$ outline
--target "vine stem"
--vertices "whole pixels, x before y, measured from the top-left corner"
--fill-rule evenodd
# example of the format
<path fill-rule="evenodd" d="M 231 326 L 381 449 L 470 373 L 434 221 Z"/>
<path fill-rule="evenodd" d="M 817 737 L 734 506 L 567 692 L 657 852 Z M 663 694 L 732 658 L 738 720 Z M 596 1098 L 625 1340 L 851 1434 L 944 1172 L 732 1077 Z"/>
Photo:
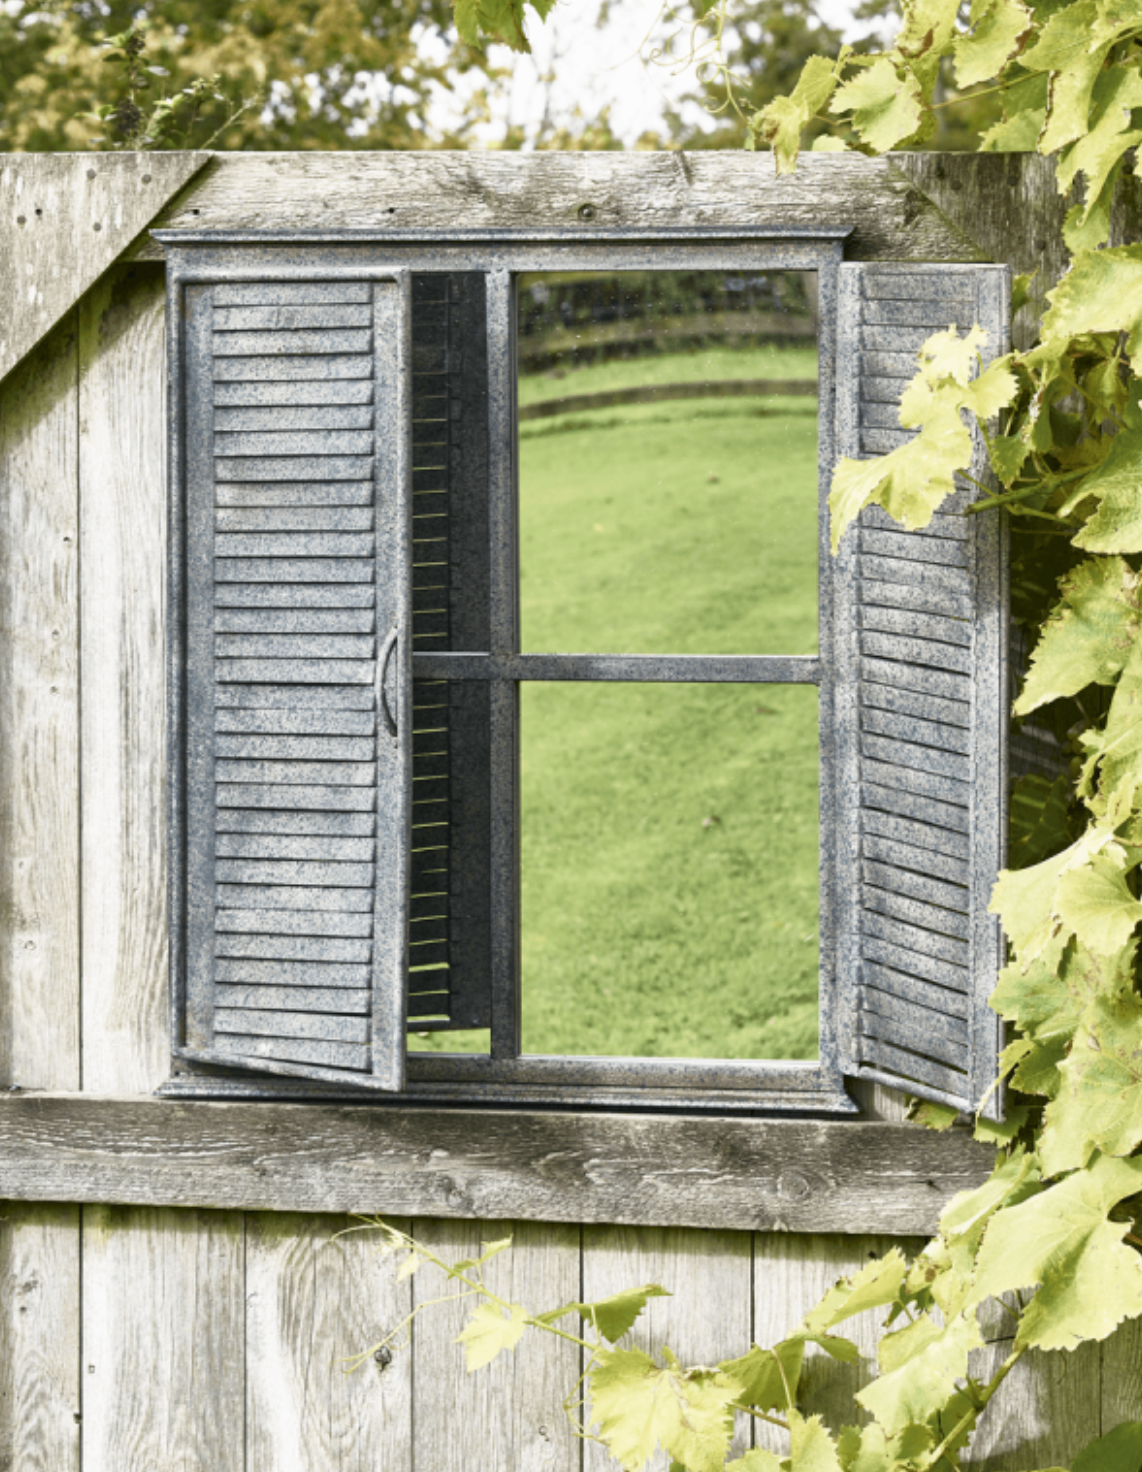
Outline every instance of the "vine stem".
<path fill-rule="evenodd" d="M 1023 1355 L 1024 1349 L 1020 1347 L 1013 1350 L 1004 1362 L 980 1398 L 980 1403 L 965 1414 L 930 1456 L 930 1465 L 936 1466 L 962 1432 L 966 1430 L 974 1418 L 981 1414 L 1014 1366 Z"/>

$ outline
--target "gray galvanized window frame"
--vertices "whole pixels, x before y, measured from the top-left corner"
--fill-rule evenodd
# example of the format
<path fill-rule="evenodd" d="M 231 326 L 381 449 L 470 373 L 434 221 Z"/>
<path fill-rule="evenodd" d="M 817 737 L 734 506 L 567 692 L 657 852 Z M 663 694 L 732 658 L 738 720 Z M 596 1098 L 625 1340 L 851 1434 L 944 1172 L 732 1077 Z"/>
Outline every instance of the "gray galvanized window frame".
<path fill-rule="evenodd" d="M 852 998 L 842 996 L 839 921 L 846 900 L 840 892 L 851 879 L 851 848 L 841 827 L 846 810 L 838 788 L 847 758 L 836 741 L 836 692 L 848 658 L 836 624 L 834 578 L 845 576 L 829 553 L 825 499 L 836 454 L 837 387 L 853 369 L 837 355 L 837 301 L 846 227 L 790 228 L 433 232 L 267 234 L 181 231 L 156 235 L 169 252 L 172 405 L 179 405 L 181 293 L 199 282 L 356 279 L 437 271 L 482 271 L 488 283 L 488 333 L 492 638 L 488 654 L 416 654 L 410 661 L 415 677 L 490 681 L 492 691 L 493 821 L 492 859 L 493 1001 L 491 1057 L 410 1055 L 402 1097 L 427 1102 L 530 1104 L 841 1114 L 856 1112 L 846 1092 L 839 1027 L 851 1025 Z M 557 269 L 675 269 L 701 268 L 817 270 L 820 282 L 819 537 L 820 654 L 816 657 L 531 655 L 519 653 L 514 383 L 514 278 L 523 272 Z M 820 1057 L 818 1063 L 519 1057 L 517 682 L 526 679 L 792 682 L 815 685 L 819 690 L 821 745 L 821 954 Z M 269 1072 L 299 1075 L 307 1081 L 234 1076 L 239 1060 L 181 1048 L 186 1012 L 178 877 L 172 879 L 172 983 L 175 1054 L 186 1058 L 165 1092 L 186 1097 L 363 1097 L 359 1080 L 347 1087 L 306 1069 L 275 1065 Z M 185 800 L 185 736 L 177 652 L 171 662 L 172 816 Z M 182 424 L 177 406 L 172 417 L 172 496 L 179 497 Z M 172 541 L 172 608 L 177 606 L 184 548 Z M 401 1086 L 391 1062 L 380 1088 Z M 176 855 L 183 837 L 173 816 Z"/>

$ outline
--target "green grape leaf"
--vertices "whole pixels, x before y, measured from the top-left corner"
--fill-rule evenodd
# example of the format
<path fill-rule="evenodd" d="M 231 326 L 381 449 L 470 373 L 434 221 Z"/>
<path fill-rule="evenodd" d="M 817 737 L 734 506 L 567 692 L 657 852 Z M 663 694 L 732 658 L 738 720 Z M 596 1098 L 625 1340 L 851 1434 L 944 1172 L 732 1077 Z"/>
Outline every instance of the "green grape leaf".
<path fill-rule="evenodd" d="M 1101 787 L 1107 799 L 1108 821 L 1111 821 L 1111 800 L 1118 794 L 1132 795 L 1142 782 L 1142 637 L 1135 642 L 1115 690 L 1103 732 L 1091 734 L 1086 743 L 1093 759 L 1098 761 Z"/>
<path fill-rule="evenodd" d="M 554 0 L 455 0 L 455 18 L 460 38 L 470 45 L 479 46 L 487 40 L 500 41 L 518 52 L 530 53 L 531 48 L 524 29 L 526 4 L 530 4 L 542 21 L 554 6 Z"/>
<path fill-rule="evenodd" d="M 916 133 L 922 117 L 922 99 L 919 85 L 909 71 L 903 73 L 886 57 L 881 57 L 838 88 L 828 110 L 836 115 L 851 111 L 851 124 L 863 142 L 877 152 L 885 152 Z"/>
<path fill-rule="evenodd" d="M 1048 90 L 1048 108 L 1043 130 L 1038 141 L 1038 152 L 1048 156 L 1086 135 L 1095 86 L 1110 50 L 1109 44 L 1092 53 L 1085 54 L 1063 70 L 1052 73 Z"/>
<path fill-rule="evenodd" d="M 938 75 L 941 59 L 951 51 L 955 37 L 958 12 L 958 0 L 912 0 L 902 6 L 901 21 L 892 54 L 907 64 L 925 94 L 930 94 Z"/>
<path fill-rule="evenodd" d="M 804 1418 L 794 1409 L 788 1413 L 790 1432 L 791 1468 L 795 1468 L 797 1472 L 843 1472 L 836 1445 L 819 1416 Z"/>
<path fill-rule="evenodd" d="M 896 1301 L 907 1270 L 907 1262 L 898 1248 L 892 1248 L 886 1255 L 869 1263 L 855 1274 L 841 1280 L 824 1295 L 820 1302 L 805 1318 L 805 1328 L 811 1334 L 822 1333 L 847 1319 L 867 1310 L 885 1306 Z"/>
<path fill-rule="evenodd" d="M 1073 1348 L 1083 1340 L 1104 1340 L 1124 1318 L 1142 1316 L 1142 1258 L 1122 1242 L 1128 1225 L 1108 1220 L 1108 1213 L 1118 1202 L 1142 1189 L 1142 1159 L 1124 1160 L 1098 1155 L 1089 1166 L 1021 1203 L 998 1213 L 987 1227 L 979 1253 L 977 1271 L 970 1298 L 971 1306 L 1013 1290 L 1038 1286 L 1038 1291 L 1021 1317 L 1015 1345 L 1050 1349 Z"/>
<path fill-rule="evenodd" d="M 954 1317 L 945 1328 L 925 1314 L 905 1328 L 882 1338 L 879 1353 L 882 1374 L 855 1397 L 891 1435 L 914 1423 L 923 1423 L 940 1411 L 956 1390 L 956 1381 L 966 1375 L 969 1351 L 982 1347 L 983 1342 L 974 1311 Z"/>
<path fill-rule="evenodd" d="M 785 1411 L 796 1399 L 804 1354 L 805 1338 L 795 1335 L 768 1350 L 754 1344 L 744 1356 L 720 1364 L 719 1369 L 742 1387 L 742 1401 L 763 1411 L 774 1410 Z"/>
<path fill-rule="evenodd" d="M 1136 373 L 1142 370 L 1142 244 L 1082 252 L 1076 259 L 1070 270 L 1047 296 L 1051 304 L 1041 324 L 1044 350 L 1049 351 L 1068 344 L 1070 339 L 1092 333 L 1128 333 L 1127 349 Z"/>
<path fill-rule="evenodd" d="M 1073 1472 L 1138 1472 L 1142 1464 L 1142 1421 L 1122 1422 L 1111 1431 L 1088 1444 L 1073 1462 Z"/>
<path fill-rule="evenodd" d="M 538 1322 L 551 1325 L 570 1312 L 576 1312 L 589 1322 L 593 1317 L 601 1334 L 613 1344 L 631 1329 L 651 1298 L 671 1296 L 667 1290 L 656 1283 L 626 1290 L 593 1303 L 574 1302 L 535 1316 Z"/>
<path fill-rule="evenodd" d="M 1039 1180 L 1037 1158 L 1018 1147 L 1009 1157 L 999 1159 L 988 1181 L 970 1191 L 957 1193 L 942 1212 L 939 1222 L 940 1235 L 947 1240 L 976 1231 L 1001 1208 Z"/>
<path fill-rule="evenodd" d="M 1085 1013 L 1067 1057 L 1059 1066 L 1060 1083 L 1057 1095 L 1047 1106 L 1041 1140 L 1041 1154 L 1044 1171 L 1053 1175 L 1083 1167 L 1096 1149 L 1105 1155 L 1126 1156 L 1142 1142 L 1142 1001 L 1132 989 L 1096 998 Z"/>
<path fill-rule="evenodd" d="M 461 1259 L 451 1265 L 454 1272 L 464 1272 L 472 1268 L 481 1267 L 493 1258 L 509 1248 L 512 1244 L 513 1238 L 509 1236 L 490 1243 L 481 1243 L 482 1253 L 478 1258 Z"/>
<path fill-rule="evenodd" d="M 484 1367 L 495 1359 L 501 1351 L 513 1349 L 522 1337 L 527 1326 L 528 1315 L 525 1309 L 517 1304 L 511 1305 L 507 1317 L 497 1305 L 485 1303 L 475 1309 L 471 1318 L 454 1342 L 466 1344 L 466 1366 L 469 1373 Z"/>
<path fill-rule="evenodd" d="M 1096 497 L 1099 503 L 1096 513 L 1074 538 L 1075 545 L 1094 553 L 1142 552 L 1142 505 L 1138 493 L 1140 460 L 1142 456 L 1142 409 L 1133 395 L 1125 416 L 1125 425 L 1110 440 L 1107 454 L 1080 483 L 1081 494 Z"/>
<path fill-rule="evenodd" d="M 1121 847 L 1115 844 L 1113 828 L 1093 824 L 1067 849 L 1038 864 L 1016 871 L 1002 871 L 998 877 L 989 906 L 989 911 L 1000 915 L 1004 928 L 1023 966 L 1035 959 L 1058 932 L 1060 923 L 1056 907 L 1056 895 L 1063 875 L 1073 869 L 1089 865 L 1099 852 L 1106 851 L 1116 858 L 1122 855 Z"/>
<path fill-rule="evenodd" d="M 1009 858 L 1012 868 L 1028 867 L 1043 860 L 1067 845 L 1073 838 L 1070 816 L 1071 782 L 1065 774 L 1052 781 L 1039 774 L 1031 773 L 1019 778 L 1012 789 L 1009 811 Z"/>
<path fill-rule="evenodd" d="M 973 1138 L 981 1143 L 1002 1146 L 1008 1145 L 1026 1125 L 1030 1117 L 1031 1111 L 1030 1106 L 1025 1104 L 1014 1104 L 1007 1102 L 1004 1121 L 999 1122 L 982 1119 L 977 1122 L 973 1130 Z"/>
<path fill-rule="evenodd" d="M 1121 867 L 1112 857 L 1099 855 L 1089 864 L 1069 871 L 1061 876 L 1056 895 L 1055 910 L 1065 926 L 1074 933 L 1082 944 L 1097 955 L 1109 957 L 1126 945 L 1142 915 L 1142 903 L 1136 900 L 1128 887 Z"/>
<path fill-rule="evenodd" d="M 1066 575 L 1060 584 L 1061 599 L 1052 612 L 1033 651 L 1023 688 L 1014 706 L 1014 713 L 1020 717 L 1051 701 L 1078 693 L 1091 684 L 1112 685 L 1122 672 L 1142 625 L 1142 610 L 1139 605 L 1139 576 L 1121 557 L 1087 559 Z"/>
<path fill-rule="evenodd" d="M 1030 454 L 1030 448 L 1023 436 L 1017 435 L 996 435 L 991 438 L 988 447 L 991 466 L 1002 485 L 1006 488 L 1011 487 Z"/>
<path fill-rule="evenodd" d="M 913 1100 L 907 1115 L 909 1119 L 933 1131 L 942 1132 L 951 1128 L 960 1116 L 958 1108 L 930 1101 Z"/>
<path fill-rule="evenodd" d="M 929 409 L 923 433 L 887 454 L 870 461 L 840 460 L 834 473 L 829 502 L 832 519 L 832 547 L 836 550 L 847 527 L 865 505 L 878 504 L 910 530 L 925 528 L 943 501 L 955 491 L 954 474 L 969 465 L 972 453 L 971 436 L 960 415 L 958 404 L 959 390 L 951 389 Z"/>
<path fill-rule="evenodd" d="M 792 94 L 778 98 L 761 110 L 753 126 L 758 136 L 774 150 L 778 175 L 795 171 L 802 132 L 811 119 L 822 111 L 838 85 L 840 70 L 849 50 L 844 47 L 838 60 L 812 55 L 805 64 Z"/>
<path fill-rule="evenodd" d="M 732 1403 L 741 1394 L 741 1387 L 720 1372 L 683 1370 L 669 1350 L 663 1351 L 663 1366 L 640 1350 L 615 1349 L 600 1351 L 588 1377 L 592 1421 L 598 1425 L 601 1439 L 626 1472 L 640 1472 L 659 1444 L 691 1472 L 722 1472 L 733 1430 Z"/>
<path fill-rule="evenodd" d="M 1010 153 L 1034 152 L 1046 118 L 1046 107 L 1025 109 L 987 129 L 980 138 L 979 152 Z"/>
<path fill-rule="evenodd" d="M 972 0 L 970 15 L 970 32 L 956 39 L 954 46 L 957 87 L 964 89 L 997 76 L 1033 29 L 1033 13 L 1019 0 Z"/>
<path fill-rule="evenodd" d="M 775 1453 L 759 1448 L 753 1448 L 742 1457 L 726 1464 L 725 1472 L 783 1472 L 783 1462 Z"/>

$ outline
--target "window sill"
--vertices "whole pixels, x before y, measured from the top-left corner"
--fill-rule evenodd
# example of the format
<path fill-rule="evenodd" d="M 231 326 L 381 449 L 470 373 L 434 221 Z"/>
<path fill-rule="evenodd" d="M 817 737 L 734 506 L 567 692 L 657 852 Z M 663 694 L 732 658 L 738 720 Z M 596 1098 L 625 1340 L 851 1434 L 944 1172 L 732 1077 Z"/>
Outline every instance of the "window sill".
<path fill-rule="evenodd" d="M 931 1233 L 948 1198 L 987 1179 L 994 1154 L 959 1128 L 942 1135 L 908 1124 L 365 1105 L 215 1102 L 55 1093 L 19 1093 L 0 1098 L 0 1197 L 16 1200 L 677 1226 L 731 1230 L 911 1234 Z"/>

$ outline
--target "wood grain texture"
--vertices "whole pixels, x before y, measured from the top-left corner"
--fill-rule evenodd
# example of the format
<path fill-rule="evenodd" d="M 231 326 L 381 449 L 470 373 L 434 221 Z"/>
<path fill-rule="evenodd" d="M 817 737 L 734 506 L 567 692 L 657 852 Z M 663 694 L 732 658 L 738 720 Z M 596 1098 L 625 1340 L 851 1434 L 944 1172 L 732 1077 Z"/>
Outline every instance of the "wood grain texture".
<path fill-rule="evenodd" d="M 384 1368 L 371 1357 L 351 1372 L 346 1361 L 378 1341 L 412 1310 L 411 1282 L 396 1283 L 396 1260 L 378 1255 L 376 1237 L 357 1230 L 345 1236 L 345 1228 L 361 1225 L 345 1217 L 249 1214 L 246 1224 L 246 1392 L 247 1416 L 246 1472 L 357 1472 L 364 1468 L 383 1468 L 387 1472 L 412 1472 L 411 1400 L 412 1356 L 406 1349 Z"/>
<path fill-rule="evenodd" d="M 79 1207 L 6 1203 L 0 1211 L 0 1467 L 6 1472 L 79 1472 L 80 1430 Z"/>
<path fill-rule="evenodd" d="M 470 1315 L 473 1302 L 467 1299 L 426 1307 L 413 1328 L 413 1461 L 421 1472 L 577 1472 L 580 1452 L 559 1406 L 579 1376 L 579 1349 L 569 1342 L 530 1331 L 531 1338 L 474 1375 L 466 1374 L 463 1347 L 454 1342 Z M 513 1246 L 486 1266 L 484 1281 L 500 1298 L 538 1311 L 580 1298 L 580 1235 L 577 1228 L 488 1221 L 461 1223 L 413 1221 L 413 1234 L 438 1255 L 451 1261 L 479 1254 L 481 1243 L 513 1235 Z M 424 1268 L 413 1280 L 417 1303 L 453 1290 L 438 1272 Z"/>
<path fill-rule="evenodd" d="M 1008 262 L 1016 273 L 1035 273 L 1027 305 L 1014 317 L 1013 340 L 1021 350 L 1032 345 L 1039 320 L 1046 306 L 1046 295 L 1061 278 L 1071 262 L 1061 232 L 1069 200 L 1057 190 L 1054 160 L 1034 154 L 989 155 L 989 162 L 980 168 L 981 155 L 921 152 L 893 155 L 893 161 L 929 203 L 958 228 L 964 230 L 987 259 Z M 1111 245 L 1137 240 L 1142 222 L 1142 184 L 1132 176 L 1123 180 L 1118 188 L 1111 223 Z"/>
<path fill-rule="evenodd" d="M 79 989 L 79 901 L 77 499 L 78 479 L 76 329 L 72 316 L 0 390 L 0 1081 L 35 1088 L 80 1088 Z"/>
<path fill-rule="evenodd" d="M 665 1344 L 686 1364 L 711 1364 L 744 1353 L 750 1345 L 752 1309 L 752 1245 L 749 1233 L 714 1233 L 678 1229 L 594 1227 L 583 1231 L 583 1298 L 589 1302 L 640 1284 L 656 1283 L 668 1290 L 671 1297 L 651 1299 L 625 1343 L 657 1356 Z M 583 1472 L 609 1472 L 614 1464 L 598 1444 L 584 1444 Z M 740 1416 L 735 1430 L 734 1455 L 742 1455 L 752 1443 L 748 1418 Z M 665 1472 L 669 1460 L 660 1449 L 649 1464 L 652 1472 Z"/>
<path fill-rule="evenodd" d="M 777 178 L 772 155 L 724 152 L 510 154 L 469 152 L 220 155 L 155 224 L 174 229 L 278 230 L 496 228 L 581 227 L 581 207 L 592 206 L 591 228 L 763 224 L 787 228 L 840 221 L 855 227 L 846 248 L 847 259 L 968 261 L 992 259 L 974 233 L 975 194 L 986 190 L 998 203 L 1024 197 L 1022 186 L 1009 184 L 1010 160 L 997 155 L 970 156 L 971 188 L 938 207 L 908 174 L 908 154 L 869 160 L 855 154 L 802 154 L 795 174 Z M 1031 170 L 1028 188 L 1054 193 L 1054 183 Z M 142 248 L 158 257 L 156 245 Z"/>
<path fill-rule="evenodd" d="M 143 266 L 114 271 L 80 308 L 80 551 L 83 891 L 82 897 L 84 1086 L 95 1092 L 147 1093 L 169 1075 L 166 894 L 166 789 L 164 599 L 166 528 L 164 409 L 164 286 L 162 272 Z"/>
<path fill-rule="evenodd" d="M 85 1472 L 240 1472 L 244 1466 L 244 1234 L 241 1214 L 97 1207 L 84 1210 L 82 1383 L 84 1395 L 82 1465 Z"/>
<path fill-rule="evenodd" d="M 1100 1344 L 1087 1342 L 1073 1352 L 1030 1352 L 1014 1367 L 984 1414 L 968 1451 L 961 1458 L 962 1466 L 975 1472 L 1024 1472 L 1027 1468 L 1068 1467 L 1080 1450 L 1101 1433 L 1100 1416 Z M 969 1369 L 978 1380 L 990 1378 L 1010 1351 L 1011 1341 L 996 1341 L 972 1356 Z"/>
<path fill-rule="evenodd" d="M 1104 1435 L 1125 1420 L 1142 1420 L 1142 1320 L 1136 1319 L 1123 1324 L 1101 1347 L 1101 1430 Z"/>
<path fill-rule="evenodd" d="M 840 1278 L 850 1275 L 895 1247 L 910 1255 L 924 1245 L 920 1239 L 902 1241 L 877 1236 L 799 1235 L 756 1234 L 754 1238 L 754 1341 L 763 1346 L 772 1346 L 797 1328 L 804 1316 Z M 836 1332 L 856 1342 L 863 1358 L 853 1365 L 837 1362 L 815 1346 L 808 1346 L 803 1370 L 804 1410 L 809 1414 L 820 1414 L 834 1431 L 863 1418 L 852 1397 L 876 1374 L 876 1352 L 884 1317 L 883 1309 L 862 1314 L 838 1327 Z M 779 1429 L 759 1422 L 755 1428 L 756 1444 L 784 1456 L 788 1454 L 788 1436 Z"/>
<path fill-rule="evenodd" d="M 364 1212 L 646 1225 L 909 1234 L 933 1231 L 940 1209 L 955 1192 L 980 1184 L 990 1173 L 992 1153 L 959 1131 L 937 1135 L 915 1126 L 647 1116 L 254 1103 L 248 1104 L 41 1095 L 0 1097 L 0 1197 L 311 1211 Z"/>
<path fill-rule="evenodd" d="M 114 154 L 6 154 L 0 172 L 0 258 L 6 265 L 0 276 L 0 380 L 40 341 L 191 177 L 209 161 L 209 154 L 188 152 L 150 153 L 126 152 Z"/>

